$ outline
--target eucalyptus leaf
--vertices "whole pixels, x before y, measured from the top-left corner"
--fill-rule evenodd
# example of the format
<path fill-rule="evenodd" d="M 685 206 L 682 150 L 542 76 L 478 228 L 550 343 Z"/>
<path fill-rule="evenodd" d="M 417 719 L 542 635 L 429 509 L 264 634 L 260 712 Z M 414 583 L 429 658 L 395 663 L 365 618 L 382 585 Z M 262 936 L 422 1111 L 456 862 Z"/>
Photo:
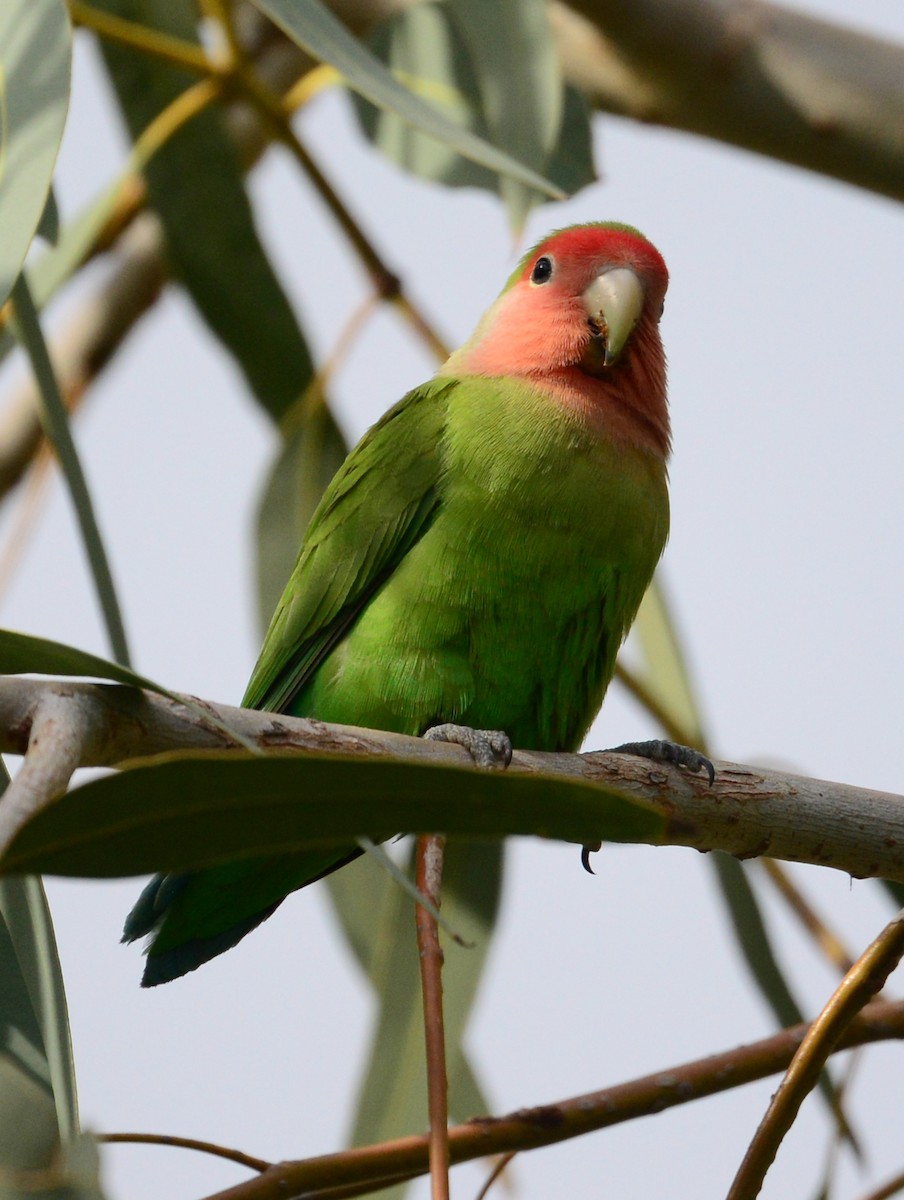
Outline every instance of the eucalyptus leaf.
<path fill-rule="evenodd" d="M 59 237 L 60 227 L 60 219 L 54 191 L 52 186 L 49 191 L 37 230 L 37 235 L 46 241 L 55 245 Z"/>
<path fill-rule="evenodd" d="M 73 504 L 83 545 L 114 657 L 126 667 L 130 665 L 128 648 L 121 611 L 106 550 L 99 529 L 83 469 L 69 426 L 68 417 L 26 278 L 22 274 L 13 286 L 12 297 L 15 332 L 27 354 L 38 388 L 40 400 L 39 410 L 42 425 L 58 459 Z"/>
<path fill-rule="evenodd" d="M 67 7 L 61 0 L 6 0 L 0 7 L 0 128 L 3 134 L 0 149 L 0 272 L 0 304 L 7 299 L 23 265 L 29 247 L 47 208 L 52 176 L 68 110 L 71 64 L 71 30 Z"/>
<path fill-rule="evenodd" d="M 300 755 L 241 759 L 231 754 L 163 756 L 80 786 L 38 813 L 20 830 L 0 862 L 0 873 L 44 873 L 101 878 L 184 870 L 230 860 L 325 846 L 346 846 L 360 835 L 382 840 L 398 831 L 422 832 L 436 830 L 482 840 L 514 835 L 534 835 L 585 844 L 596 840 L 657 842 L 665 836 L 666 818 L 649 807 L 595 783 L 511 772 L 484 772 L 430 763 L 340 756 Z"/>
<path fill-rule="evenodd" d="M 777 961 L 761 910 L 743 863 L 724 853 L 717 851 L 711 855 L 721 890 L 738 937 L 738 945 L 753 977 L 770 1007 L 780 1028 L 804 1023 L 805 1018 Z M 843 1112 L 839 1095 L 827 1069 L 820 1074 L 820 1089 L 841 1132 L 856 1146 Z"/>
<path fill-rule="evenodd" d="M 164 224 L 169 260 L 178 279 L 184 284 L 205 321 L 240 366 L 255 396 L 273 419 L 278 420 L 306 388 L 313 374 L 311 355 L 291 307 L 257 234 L 237 154 L 218 109 L 207 108 L 178 130 L 150 159 L 145 170 L 151 201 Z M 131 135 L 136 140 L 153 119 L 195 81 L 193 76 L 153 57 L 104 40 L 102 50 Z M 189 41 L 197 42 L 197 5 L 191 0 L 101 0 L 105 10 Z"/>
<path fill-rule="evenodd" d="M 564 198 L 564 193 L 554 183 L 501 149 L 450 122 L 442 114 L 399 83 L 361 42 L 351 34 L 320 0 L 254 0 L 255 4 L 291 38 L 315 58 L 334 67 L 343 77 L 347 85 L 379 107 L 393 111 L 410 124 L 454 147 L 463 156 L 505 175 L 554 199 Z M 486 6 L 489 14 L 493 6 Z"/>
<path fill-rule="evenodd" d="M 395 78 L 459 126 L 530 160 L 569 195 L 595 179 L 589 113 L 578 91 L 561 85 L 548 36 L 522 59 L 505 26 L 508 4 L 483 10 L 491 19 L 491 29 L 482 20 L 472 46 L 467 21 L 474 19 L 469 6 L 452 0 L 448 3 L 425 3 L 405 8 L 376 26 L 367 40 L 370 47 Z M 507 196 L 512 180 L 460 156 L 450 144 L 420 132 L 389 109 L 379 109 L 353 92 L 356 111 L 363 130 L 385 155 L 415 175 L 452 186 L 478 186 Z M 519 203 L 510 209 L 516 226 L 523 215 L 524 205 L 545 198 L 517 184 L 509 197 Z M 536 18 L 533 4 L 517 8 L 519 28 Z M 549 120 L 532 122 L 532 105 L 543 103 Z M 523 90 L 532 93 L 531 107 L 518 104 Z M 501 86 L 498 81 L 510 81 L 515 71 L 521 87 Z"/>
<path fill-rule="evenodd" d="M 173 695 L 167 689 L 121 665 L 68 645 L 11 630 L 0 629 L 0 675 L 32 674 L 57 675 L 106 679 L 130 686 L 146 689 L 167 696 Z"/>
<path fill-rule="evenodd" d="M 0 880 L 0 1179 L 6 1183 L 14 1172 L 44 1170 L 58 1159 L 60 1141 L 71 1143 L 78 1133 L 76 1090 L 65 995 L 49 911 L 39 879 L 15 877 Z M 5 768 L 0 762 L 0 794 L 9 782 Z"/>

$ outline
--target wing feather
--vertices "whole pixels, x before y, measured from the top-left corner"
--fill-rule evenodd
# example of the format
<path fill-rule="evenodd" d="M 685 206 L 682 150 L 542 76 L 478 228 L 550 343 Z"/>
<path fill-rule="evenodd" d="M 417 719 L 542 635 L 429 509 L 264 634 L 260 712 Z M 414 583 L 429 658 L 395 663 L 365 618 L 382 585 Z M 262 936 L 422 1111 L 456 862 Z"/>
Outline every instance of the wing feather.
<path fill-rule="evenodd" d="M 442 469 L 442 442 L 450 391 L 457 386 L 454 380 L 440 378 L 411 391 L 369 431 L 336 474 L 312 518 L 292 574 L 272 620 L 242 703 L 245 707 L 284 712 L 414 544 L 429 528 L 439 503 Z"/>

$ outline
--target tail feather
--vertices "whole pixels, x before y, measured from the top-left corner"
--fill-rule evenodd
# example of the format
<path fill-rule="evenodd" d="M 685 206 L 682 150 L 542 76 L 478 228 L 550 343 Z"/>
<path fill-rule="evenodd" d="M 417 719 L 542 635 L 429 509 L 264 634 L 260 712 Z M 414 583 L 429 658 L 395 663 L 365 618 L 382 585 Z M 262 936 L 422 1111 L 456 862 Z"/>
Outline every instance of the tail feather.
<path fill-rule="evenodd" d="M 283 901 L 280 900 L 250 917 L 233 925 L 219 934 L 204 938 L 193 938 L 162 952 L 154 953 L 152 948 L 148 953 L 140 986 L 147 988 L 171 981 L 191 972 L 220 954 L 232 948 L 245 936 L 270 916 Z"/>
<path fill-rule="evenodd" d="M 146 936 L 150 937 L 142 986 L 150 987 L 181 977 L 229 949 L 271 915 L 287 895 L 326 876 L 359 856 L 363 852 L 356 846 L 337 857 L 330 850 L 263 859 L 239 860 L 198 871 L 155 876 L 144 888 L 126 920 L 122 940 L 129 943 Z"/>

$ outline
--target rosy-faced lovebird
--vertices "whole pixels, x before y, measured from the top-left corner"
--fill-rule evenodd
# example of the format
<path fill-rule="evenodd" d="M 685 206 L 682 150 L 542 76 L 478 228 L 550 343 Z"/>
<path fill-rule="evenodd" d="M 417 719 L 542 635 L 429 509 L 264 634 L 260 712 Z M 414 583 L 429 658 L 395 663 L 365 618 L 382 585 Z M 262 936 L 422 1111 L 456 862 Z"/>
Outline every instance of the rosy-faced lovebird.
<path fill-rule="evenodd" d="M 615 660 L 665 545 L 669 524 L 667 461 L 670 443 L 665 360 L 658 327 L 669 276 L 661 255 L 637 230 L 619 223 L 592 223 L 553 232 L 524 256 L 468 341 L 448 359 L 433 379 L 410 392 L 365 435 L 333 479 L 307 528 L 297 563 L 270 625 L 243 702 L 248 707 L 418 735 L 444 723 L 505 732 L 517 748 L 577 751 L 613 675 Z M 151 934 L 143 985 L 151 986 L 183 975 L 231 947 L 273 912 L 286 896 L 358 856 L 351 845 L 345 854 L 324 849 L 235 862 L 152 880 L 126 921 L 124 941 Z"/>

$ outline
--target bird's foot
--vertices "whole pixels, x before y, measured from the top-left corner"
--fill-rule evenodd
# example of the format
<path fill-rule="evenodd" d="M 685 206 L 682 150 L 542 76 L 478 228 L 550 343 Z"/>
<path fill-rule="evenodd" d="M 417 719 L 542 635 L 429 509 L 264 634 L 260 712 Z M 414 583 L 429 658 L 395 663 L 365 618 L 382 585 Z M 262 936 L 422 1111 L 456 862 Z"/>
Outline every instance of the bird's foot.
<path fill-rule="evenodd" d="M 663 762 L 685 768 L 695 773 L 705 771 L 708 776 L 709 784 L 713 784 L 715 777 L 715 769 L 711 761 L 695 749 L 666 740 L 653 739 L 647 741 L 626 743 L 612 748 L 608 752 L 629 754 L 649 759 L 656 762 Z"/>
<path fill-rule="evenodd" d="M 607 752 L 631 754 L 657 762 L 666 762 L 689 770 L 695 773 L 705 771 L 708 776 L 710 786 L 714 783 L 715 769 L 711 761 L 695 749 L 666 740 L 653 739 L 647 741 L 626 743 L 612 748 Z M 587 872 L 593 874 L 589 859 L 590 854 L 599 850 L 602 843 L 582 847 L 581 862 Z"/>
<path fill-rule="evenodd" d="M 486 768 L 504 768 L 509 765 L 512 755 L 512 743 L 505 732 L 494 730 L 482 730 L 452 723 L 443 723 L 430 728 L 423 735 L 426 739 L 462 745 L 469 753 L 476 765 Z"/>

